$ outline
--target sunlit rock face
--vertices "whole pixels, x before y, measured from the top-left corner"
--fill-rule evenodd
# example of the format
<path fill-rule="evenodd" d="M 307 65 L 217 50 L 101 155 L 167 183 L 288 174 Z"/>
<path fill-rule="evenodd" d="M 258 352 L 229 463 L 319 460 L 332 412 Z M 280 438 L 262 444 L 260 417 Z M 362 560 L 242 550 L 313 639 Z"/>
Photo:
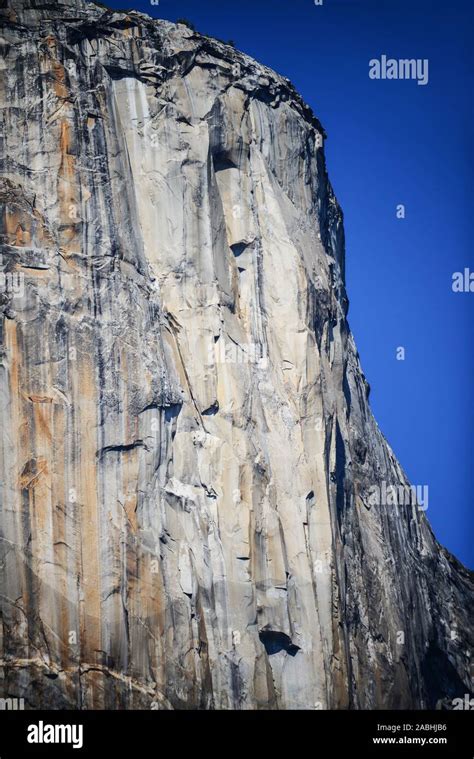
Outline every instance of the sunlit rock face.
<path fill-rule="evenodd" d="M 24 698 L 28 708 L 289 709 L 434 707 L 471 691 L 469 658 L 472 641 L 472 576 L 436 542 L 421 507 L 377 502 L 373 488 L 408 486 L 405 475 L 375 423 L 368 405 L 369 390 L 347 322 L 342 215 L 325 172 L 323 128 L 287 80 L 223 43 L 137 13 L 116 13 L 80 0 L 16 0 L 2 3 L 1 152 L 2 249 L 1 340 L 1 520 L 2 696 Z"/>

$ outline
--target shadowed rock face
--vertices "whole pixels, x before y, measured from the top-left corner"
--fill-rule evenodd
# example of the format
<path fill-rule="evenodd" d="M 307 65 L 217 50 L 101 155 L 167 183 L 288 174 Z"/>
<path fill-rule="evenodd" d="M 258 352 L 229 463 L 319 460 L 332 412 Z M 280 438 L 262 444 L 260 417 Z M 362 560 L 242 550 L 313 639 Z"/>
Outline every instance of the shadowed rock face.
<path fill-rule="evenodd" d="M 23 697 L 30 708 L 168 708 L 239 709 L 431 707 L 471 691 L 472 575 L 436 542 L 423 512 L 414 505 L 387 506 L 372 502 L 373 486 L 408 486 L 405 475 L 375 423 L 368 405 L 368 389 L 346 318 L 342 215 L 326 175 L 322 127 L 287 80 L 223 43 L 137 13 L 115 13 L 80 0 L 1 1 L 1 131 L 2 271 L 21 275 L 22 294 L 4 287 L 1 296 L 1 522 L 2 696 Z"/>

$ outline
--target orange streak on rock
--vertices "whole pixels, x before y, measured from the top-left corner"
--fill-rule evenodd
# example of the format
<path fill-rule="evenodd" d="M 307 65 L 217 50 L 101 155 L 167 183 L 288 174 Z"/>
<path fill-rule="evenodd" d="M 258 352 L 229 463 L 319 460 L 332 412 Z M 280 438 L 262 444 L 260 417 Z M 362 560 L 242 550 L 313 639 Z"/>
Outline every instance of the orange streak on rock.
<path fill-rule="evenodd" d="M 96 460 L 97 442 L 97 421 L 96 417 L 97 399 L 92 356 L 84 356 L 74 373 L 74 389 L 73 393 L 77 422 L 81 443 L 77 473 L 77 505 L 80 511 L 80 553 L 82 557 L 82 568 L 83 582 L 82 586 L 83 600 L 81 618 L 81 660 L 91 663 L 96 661 L 96 651 L 102 650 L 101 637 L 101 594 L 100 571 L 100 542 L 101 530 L 97 486 L 97 464 Z"/>

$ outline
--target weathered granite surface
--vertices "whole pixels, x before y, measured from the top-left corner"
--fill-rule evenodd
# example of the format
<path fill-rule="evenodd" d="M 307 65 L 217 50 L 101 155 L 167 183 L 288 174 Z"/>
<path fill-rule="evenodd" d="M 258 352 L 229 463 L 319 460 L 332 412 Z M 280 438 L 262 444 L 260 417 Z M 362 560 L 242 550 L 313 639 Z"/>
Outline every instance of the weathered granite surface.
<path fill-rule="evenodd" d="M 425 708 L 445 704 L 471 690 L 473 575 L 435 541 L 424 513 L 415 506 L 382 506 L 368 497 L 375 484 L 408 485 L 406 477 L 374 421 L 368 402 L 369 390 L 347 322 L 342 214 L 326 174 L 323 128 L 288 81 L 229 46 L 178 25 L 75 0 L 1 0 L 1 271 L 21 274 L 23 297 L 4 288 L 0 298 L 1 527 L 0 558 L 2 696 L 23 697 L 29 708 L 287 709 L 292 708 Z"/>

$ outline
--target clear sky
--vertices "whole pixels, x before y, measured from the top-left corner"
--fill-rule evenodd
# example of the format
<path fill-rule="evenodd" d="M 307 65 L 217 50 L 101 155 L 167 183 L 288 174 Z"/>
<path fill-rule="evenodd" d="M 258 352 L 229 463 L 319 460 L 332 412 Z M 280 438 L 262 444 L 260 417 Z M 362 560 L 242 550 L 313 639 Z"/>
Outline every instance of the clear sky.
<path fill-rule="evenodd" d="M 429 486 L 429 507 L 427 513 L 439 541 L 469 566 L 474 567 L 474 454 L 473 328 L 474 324 L 474 292 L 452 292 L 452 273 L 469 268 L 474 273 L 472 195 L 474 167 L 473 131 L 474 3 L 470 0 L 324 0 L 321 7 L 308 0 L 161 0 L 157 6 L 146 0 L 104 0 L 111 8 L 141 10 L 152 16 L 173 20 L 188 18 L 200 32 L 235 42 L 238 48 L 291 79 L 322 122 L 329 136 L 325 147 L 330 178 L 345 215 L 347 286 L 350 302 L 349 321 L 356 340 L 365 374 L 372 387 L 371 402 L 377 421 L 413 484 Z M 386 54 L 390 58 L 429 59 L 429 79 L 426 87 L 409 80 L 370 80 L 368 61 Z M 396 205 L 405 204 L 406 219 L 396 219 Z M 405 347 L 405 361 L 396 360 L 397 347 Z"/>

